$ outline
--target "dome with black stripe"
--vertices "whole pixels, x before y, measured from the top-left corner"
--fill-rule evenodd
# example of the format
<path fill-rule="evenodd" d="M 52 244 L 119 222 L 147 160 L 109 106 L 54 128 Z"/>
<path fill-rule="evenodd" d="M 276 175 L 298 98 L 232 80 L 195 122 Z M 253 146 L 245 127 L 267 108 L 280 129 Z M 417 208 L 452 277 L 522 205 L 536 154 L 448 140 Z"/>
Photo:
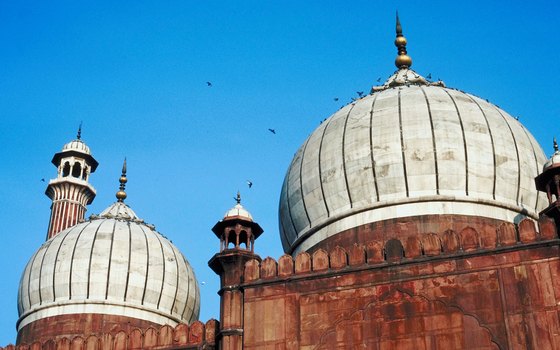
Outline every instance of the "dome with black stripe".
<path fill-rule="evenodd" d="M 308 249 L 344 230 L 387 219 L 426 215 L 450 214 L 479 216 L 512 222 L 523 217 L 537 218 L 537 213 L 546 206 L 546 199 L 535 189 L 534 178 L 539 174 L 546 159 L 542 149 L 524 126 L 503 110 L 488 101 L 462 91 L 445 87 L 442 82 L 430 82 L 404 65 L 381 86 L 373 88 L 371 94 L 350 103 L 325 120 L 308 138 L 296 153 L 284 179 L 279 208 L 281 238 L 286 252 L 293 253 Z"/>
<path fill-rule="evenodd" d="M 131 208 L 119 200 L 100 214 L 59 233 L 44 243 L 30 259 L 21 278 L 18 296 L 19 319 L 17 324 L 18 330 L 35 321 L 49 317 L 70 314 L 104 314 L 128 317 L 147 321 L 157 324 L 167 324 L 190 323 L 198 319 L 200 304 L 199 287 L 191 266 L 178 249 L 166 238 L 156 231 L 154 227 L 139 219 Z"/>

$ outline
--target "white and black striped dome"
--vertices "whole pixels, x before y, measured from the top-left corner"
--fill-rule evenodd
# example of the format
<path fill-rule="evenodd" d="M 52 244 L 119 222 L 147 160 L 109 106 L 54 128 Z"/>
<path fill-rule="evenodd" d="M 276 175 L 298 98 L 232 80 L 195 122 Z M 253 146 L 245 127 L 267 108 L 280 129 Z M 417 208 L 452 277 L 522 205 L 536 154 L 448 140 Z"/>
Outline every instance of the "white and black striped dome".
<path fill-rule="evenodd" d="M 503 110 L 487 101 L 461 91 L 444 87 L 443 83 L 430 83 L 410 69 L 399 69 L 383 86 L 372 89 L 372 93 L 342 108 L 321 124 L 308 138 L 295 155 L 286 175 L 281 193 L 279 209 L 281 237 L 285 251 L 292 253 L 308 249 L 339 232 L 373 222 L 394 218 L 422 215 L 443 214 L 473 215 L 509 221 L 525 216 L 536 218 L 538 212 L 546 206 L 546 200 L 536 190 L 534 180 L 541 170 L 546 158 L 541 148 L 524 126 Z"/>
<path fill-rule="evenodd" d="M 556 139 L 554 139 L 554 152 L 544 165 L 543 167 L 543 171 L 545 171 L 548 169 L 556 167 L 560 167 L 560 152 Z"/>
<path fill-rule="evenodd" d="M 182 322 L 191 323 L 199 318 L 199 287 L 192 268 L 180 251 L 167 239 L 157 232 L 153 226 L 145 223 L 124 203 L 116 202 L 102 213 L 59 233 L 44 243 L 30 259 L 21 278 L 18 296 L 18 331 L 26 325 L 37 320 L 57 315 L 91 313 L 124 316 L 148 321 L 158 324 L 176 324 Z"/>
<path fill-rule="evenodd" d="M 75 151 L 86 154 L 91 155 L 91 152 L 89 146 L 88 146 L 80 139 L 76 139 L 68 143 L 63 146 L 62 152 Z"/>

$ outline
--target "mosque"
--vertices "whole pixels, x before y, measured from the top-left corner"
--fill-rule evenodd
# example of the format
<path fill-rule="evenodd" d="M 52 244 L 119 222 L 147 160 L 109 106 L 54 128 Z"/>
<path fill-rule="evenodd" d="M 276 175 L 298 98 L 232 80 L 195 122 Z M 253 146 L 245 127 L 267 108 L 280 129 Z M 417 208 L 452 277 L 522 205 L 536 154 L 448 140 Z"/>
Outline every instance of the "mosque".
<path fill-rule="evenodd" d="M 22 274 L 18 294 L 17 344 L 2 349 L 491 349 L 560 349 L 560 152 L 555 141 L 553 155 L 549 159 L 526 128 L 505 111 L 483 99 L 416 74 L 406 50 L 407 43 L 397 17 L 395 72 L 386 82 L 337 111 L 314 130 L 293 157 L 283 182 L 279 206 L 279 227 L 285 254 L 276 260 L 258 256 L 258 238 L 264 231 L 240 201 L 211 229 L 216 236 L 216 252 L 208 252 L 209 265 L 221 279 L 219 320 L 199 320 L 200 289 L 192 268 L 181 252 L 126 204 L 126 160 L 115 202 L 98 215 L 85 216 L 86 209 L 97 194 L 89 179 L 99 164 L 79 134 L 51 159 L 58 171 L 45 192 L 53 202 L 46 241 L 32 256 Z"/>

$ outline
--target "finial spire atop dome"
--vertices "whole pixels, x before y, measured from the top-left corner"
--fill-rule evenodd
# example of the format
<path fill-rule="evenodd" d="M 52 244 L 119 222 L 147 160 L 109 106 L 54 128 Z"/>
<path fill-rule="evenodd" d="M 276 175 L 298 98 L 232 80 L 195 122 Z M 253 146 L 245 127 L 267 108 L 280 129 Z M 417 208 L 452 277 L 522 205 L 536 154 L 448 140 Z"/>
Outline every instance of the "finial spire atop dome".
<path fill-rule="evenodd" d="M 116 194 L 116 195 L 118 202 L 123 202 L 127 197 L 127 195 L 125 191 L 125 186 L 127 182 L 126 172 L 127 172 L 126 156 L 123 163 L 121 178 L 120 176 L 119 182 L 120 182 L 119 190 Z"/>
<path fill-rule="evenodd" d="M 396 12 L 396 32 L 397 36 L 403 36 L 402 33 L 402 27 L 399 18 L 398 13 L 398 9 Z"/>
<path fill-rule="evenodd" d="M 440 80 L 433 82 L 427 80 L 410 68 L 412 64 L 412 59 L 407 55 L 406 44 L 407 46 L 407 41 L 402 32 L 402 27 L 397 10 L 396 17 L 396 38 L 394 42 L 398 50 L 398 54 L 395 60 L 395 64 L 398 69 L 395 73 L 388 78 L 383 85 L 373 86 L 371 90 L 372 94 L 376 92 L 399 86 L 408 86 L 412 85 L 423 86 L 423 85 L 430 86 L 436 86 L 445 87 L 444 82 Z M 431 80 L 431 75 L 428 76 Z"/>
<path fill-rule="evenodd" d="M 555 136 L 553 139 L 553 144 L 554 150 L 555 152 L 559 152 L 559 149 L 558 144 Z"/>
<path fill-rule="evenodd" d="M 81 140 L 81 134 L 82 126 L 82 122 L 80 122 L 79 127 L 77 133 L 77 140 Z"/>
<path fill-rule="evenodd" d="M 236 200 L 237 204 L 240 204 L 241 202 L 241 198 L 239 190 L 237 193 Z"/>
<path fill-rule="evenodd" d="M 396 17 L 396 34 L 395 45 L 398 49 L 398 55 L 395 60 L 395 64 L 397 68 L 401 69 L 405 69 L 409 68 L 412 64 L 412 60 L 407 54 L 406 46 L 407 42 L 406 38 L 402 35 L 402 29 L 397 10 Z"/>

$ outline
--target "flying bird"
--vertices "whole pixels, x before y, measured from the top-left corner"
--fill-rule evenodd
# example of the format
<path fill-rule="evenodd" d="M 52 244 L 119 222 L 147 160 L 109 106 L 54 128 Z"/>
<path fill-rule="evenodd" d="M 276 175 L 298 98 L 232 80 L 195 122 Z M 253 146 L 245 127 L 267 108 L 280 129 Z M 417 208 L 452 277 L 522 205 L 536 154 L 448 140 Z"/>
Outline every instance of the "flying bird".
<path fill-rule="evenodd" d="M 362 97 L 364 93 L 363 91 L 359 91 L 355 92 L 357 93 L 359 97 Z"/>
<path fill-rule="evenodd" d="M 339 99 L 340 98 L 336 97 L 332 99 L 335 101 L 338 101 Z"/>
<path fill-rule="evenodd" d="M 252 181 L 248 180 L 246 180 L 248 187 L 251 188 L 253 184 Z"/>
<path fill-rule="evenodd" d="M 381 77 L 380 77 L 375 81 L 380 82 L 381 81 Z"/>
<path fill-rule="evenodd" d="M 212 83 L 208 81 L 206 83 L 208 87 L 212 87 Z"/>
<path fill-rule="evenodd" d="M 431 79 L 432 77 L 431 73 L 429 73 L 426 77 L 427 79 Z"/>
<path fill-rule="evenodd" d="M 45 179 L 43 178 L 40 180 L 43 182 L 45 182 Z"/>
<path fill-rule="evenodd" d="M 272 129 L 270 128 L 268 129 L 271 133 L 276 134 L 276 133 L 275 129 Z"/>

